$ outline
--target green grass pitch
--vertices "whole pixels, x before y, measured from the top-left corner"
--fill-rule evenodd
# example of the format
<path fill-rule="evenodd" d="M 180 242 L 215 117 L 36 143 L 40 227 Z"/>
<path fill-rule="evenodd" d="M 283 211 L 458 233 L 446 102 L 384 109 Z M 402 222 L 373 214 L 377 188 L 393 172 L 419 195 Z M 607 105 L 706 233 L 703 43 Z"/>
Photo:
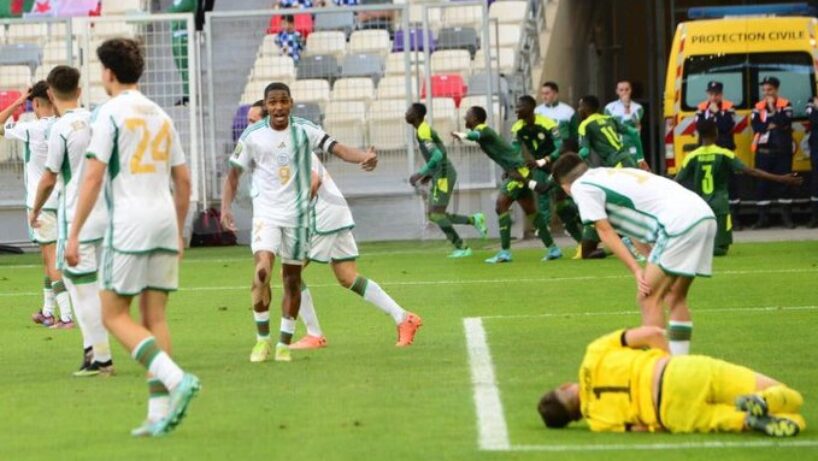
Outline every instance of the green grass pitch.
<path fill-rule="evenodd" d="M 558 432 L 544 429 L 534 409 L 543 390 L 575 377 L 586 343 L 618 327 L 638 324 L 633 281 L 618 260 L 539 262 L 542 250 L 516 250 L 514 263 L 491 267 L 481 261 L 492 253 L 485 247 L 466 260 L 448 260 L 444 243 L 363 244 L 360 272 L 379 282 L 401 305 L 423 316 L 424 324 L 413 347 L 400 350 L 393 346 L 396 336 L 392 321 L 355 295 L 337 286 L 327 266 L 315 264 L 305 271 L 330 347 L 310 352 L 294 351 L 293 363 L 249 364 L 248 356 L 255 340 L 249 297 L 252 263 L 248 248 L 190 250 L 181 270 L 181 290 L 171 296 L 169 315 L 175 355 L 182 366 L 198 374 L 204 386 L 180 429 L 163 439 L 133 440 L 127 432 L 144 418 L 147 391 L 142 370 L 117 343 L 112 346 L 118 374 L 110 379 L 70 377 L 80 361 L 80 331 L 51 331 L 31 324 L 30 314 L 41 305 L 41 272 L 36 255 L 0 256 L 0 355 L 4 372 L 0 375 L 0 460 L 252 460 L 550 460 L 716 459 L 723 460 L 818 459 L 818 429 L 813 426 L 791 441 L 798 445 L 735 447 L 735 443 L 765 443 L 770 440 L 753 434 L 734 435 L 592 434 L 580 426 Z M 714 278 L 695 281 L 691 299 L 695 325 L 693 351 L 738 362 L 782 380 L 804 393 L 807 424 L 818 424 L 816 348 L 818 344 L 818 242 L 735 244 L 729 257 L 716 259 Z M 463 323 L 467 317 L 482 317 L 499 387 L 512 451 L 479 451 L 476 414 Z M 715 442 L 728 444 L 727 448 L 701 447 Z M 274 288 L 276 312 L 281 290 Z M 592 451 L 598 445 L 608 446 L 604 452 Z"/>

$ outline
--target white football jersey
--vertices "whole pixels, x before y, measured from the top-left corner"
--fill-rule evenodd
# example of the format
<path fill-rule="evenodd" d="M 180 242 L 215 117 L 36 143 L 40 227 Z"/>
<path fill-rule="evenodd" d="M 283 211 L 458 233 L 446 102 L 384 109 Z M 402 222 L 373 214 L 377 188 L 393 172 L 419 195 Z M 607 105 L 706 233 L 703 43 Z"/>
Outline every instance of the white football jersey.
<path fill-rule="evenodd" d="M 73 220 L 85 163 L 85 157 L 91 137 L 90 112 L 84 109 L 79 108 L 68 111 L 55 121 L 50 129 L 48 143 L 48 156 L 45 164 L 45 168 L 58 175 L 62 186 L 62 191 L 59 202 L 61 222 L 59 235 L 64 239 L 69 233 L 69 227 Z M 100 194 L 80 234 L 80 241 L 86 243 L 101 240 L 104 236 L 107 225 L 107 212 L 102 194 Z"/>
<path fill-rule="evenodd" d="M 240 138 L 230 159 L 230 164 L 252 174 L 251 196 L 253 200 L 253 217 L 262 219 L 273 225 L 288 228 L 310 228 L 310 195 L 312 151 L 316 149 L 329 150 L 335 141 L 318 126 L 303 119 L 292 117 L 286 130 L 278 131 L 271 128 L 269 116 L 248 127 Z"/>
<path fill-rule="evenodd" d="M 17 140 L 24 143 L 24 156 L 25 168 L 24 179 L 26 196 L 25 201 L 27 208 L 33 209 L 37 190 L 41 177 L 44 171 L 47 154 L 47 138 L 50 127 L 55 121 L 55 117 L 45 117 L 36 120 L 17 123 L 10 120 L 4 126 L 4 138 L 12 140 Z M 59 191 L 57 187 L 44 204 L 43 209 L 57 211 Z"/>
<path fill-rule="evenodd" d="M 587 224 L 606 218 L 618 233 L 630 236 L 644 242 L 651 243 L 655 242 L 660 234 L 671 237 L 682 234 L 704 219 L 715 219 L 713 212 L 707 203 L 696 194 L 672 180 L 638 169 L 630 168 L 596 168 L 588 170 L 571 185 L 571 195 L 578 207 L 583 222 Z"/>
<path fill-rule="evenodd" d="M 570 123 L 576 111 L 569 105 L 563 102 L 559 102 L 555 105 L 549 106 L 545 104 L 541 104 L 535 108 L 535 114 L 546 116 L 559 123 Z"/>
<path fill-rule="evenodd" d="M 623 123 L 632 126 L 636 126 L 640 124 L 644 114 L 644 108 L 638 103 L 632 100 L 627 107 L 621 100 L 616 100 L 606 105 L 604 109 L 605 114 L 616 118 Z"/>
<path fill-rule="evenodd" d="M 92 136 L 87 155 L 108 165 L 108 176 L 105 189 L 105 196 L 109 214 L 106 244 L 118 252 L 131 253 L 146 253 L 158 251 L 177 252 L 179 232 L 174 201 L 171 191 L 171 168 L 186 163 L 179 137 L 171 118 L 155 103 L 136 90 L 129 90 L 121 93 L 104 104 L 94 113 L 92 124 Z"/>
<path fill-rule="evenodd" d="M 355 225 L 351 211 L 346 200 L 326 169 L 315 154 L 313 154 L 312 163 L 312 169 L 320 177 L 321 185 L 317 192 L 313 205 L 312 216 L 313 234 L 328 234 L 351 228 Z"/>

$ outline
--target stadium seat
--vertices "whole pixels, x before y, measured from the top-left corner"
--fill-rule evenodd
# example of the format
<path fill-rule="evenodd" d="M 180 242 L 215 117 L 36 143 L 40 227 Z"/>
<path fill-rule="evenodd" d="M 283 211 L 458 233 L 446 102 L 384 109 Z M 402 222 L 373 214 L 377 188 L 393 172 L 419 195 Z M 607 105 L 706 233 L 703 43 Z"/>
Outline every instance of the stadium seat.
<path fill-rule="evenodd" d="M 0 90 L 0 111 L 4 110 L 22 96 L 22 94 L 20 91 L 12 90 Z M 19 106 L 12 114 L 13 119 L 16 121 L 24 111 L 24 106 Z"/>
<path fill-rule="evenodd" d="M 90 62 L 89 65 L 89 69 L 87 77 L 88 81 L 93 84 L 101 84 L 102 80 L 102 67 L 101 63 L 97 62 Z"/>
<path fill-rule="evenodd" d="M 359 53 L 377 54 L 384 57 L 389 53 L 391 46 L 389 34 L 386 30 L 375 29 L 373 30 L 360 30 L 352 33 L 348 46 L 348 53 Z"/>
<path fill-rule="evenodd" d="M 251 105 L 247 104 L 243 104 L 238 107 L 232 121 L 232 139 L 234 143 L 237 141 L 248 125 L 247 120 L 247 114 Z"/>
<path fill-rule="evenodd" d="M 92 36 L 96 39 L 104 39 L 118 37 L 132 37 L 136 36 L 138 26 L 133 23 L 129 23 L 125 21 L 98 21 L 93 23 L 93 31 Z"/>
<path fill-rule="evenodd" d="M 83 55 L 87 57 L 89 61 L 93 63 L 95 62 L 99 62 L 99 59 L 96 53 L 96 51 L 100 45 L 104 42 L 104 39 L 94 39 L 89 42 L 89 46 L 87 48 L 83 48 Z M 84 44 L 84 40 L 82 43 Z"/>
<path fill-rule="evenodd" d="M 32 82 L 36 82 L 42 80 L 46 80 L 48 74 L 53 66 L 53 65 L 44 64 L 37 68 L 34 73 L 32 78 Z"/>
<path fill-rule="evenodd" d="M 447 27 L 440 30 L 436 42 L 436 46 L 438 50 L 453 49 L 463 49 L 468 50 L 472 59 L 479 46 L 479 40 L 476 30 L 470 27 Z"/>
<path fill-rule="evenodd" d="M 260 56 L 279 56 L 282 54 L 280 48 L 276 42 L 276 35 L 265 35 L 265 36 L 259 48 L 257 55 Z"/>
<path fill-rule="evenodd" d="M 391 76 L 400 75 L 406 74 L 405 56 L 404 52 L 396 52 L 388 54 L 385 69 L 385 75 Z M 411 65 L 411 71 L 412 75 L 418 75 L 423 76 L 425 67 L 423 64 L 413 63 Z M 414 58 L 410 56 L 410 60 Z"/>
<path fill-rule="evenodd" d="M 490 40 L 492 48 L 499 46 L 500 47 L 516 47 L 520 44 L 521 30 L 521 26 L 517 24 L 501 24 L 496 27 L 492 26 L 489 28 L 490 36 Z"/>
<path fill-rule="evenodd" d="M 52 66 L 66 63 L 69 56 L 69 49 L 64 38 L 46 42 L 43 48 L 43 57 L 42 62 L 43 64 Z M 76 41 L 72 41 L 71 53 L 74 58 L 78 57 L 79 53 L 77 43 Z"/>
<path fill-rule="evenodd" d="M 32 72 L 39 66 L 42 61 L 42 51 L 39 45 L 29 43 L 12 44 L 0 46 L 0 65 L 24 65 L 29 67 Z"/>
<path fill-rule="evenodd" d="M 432 94 L 433 98 L 452 98 L 456 106 L 459 105 L 461 99 L 465 96 L 467 88 L 463 79 L 459 74 L 450 74 L 448 75 L 433 75 L 431 79 L 432 83 Z M 421 91 L 421 98 L 424 98 L 426 94 L 426 86 L 424 81 Z"/>
<path fill-rule="evenodd" d="M 297 32 L 299 32 L 304 39 L 308 39 L 314 29 L 313 19 L 311 14 L 296 14 L 294 17 L 294 27 Z M 274 15 L 271 19 L 267 30 L 267 34 L 276 34 L 282 30 L 281 21 L 282 23 L 282 15 Z"/>
<path fill-rule="evenodd" d="M 142 0 L 101 0 L 101 13 L 107 16 L 112 15 L 140 12 L 144 11 L 144 6 Z"/>
<path fill-rule="evenodd" d="M 330 85 L 327 80 L 319 79 L 309 79 L 305 80 L 296 80 L 291 88 L 293 100 L 298 103 L 309 102 L 313 102 L 318 104 L 323 108 L 325 108 L 330 98 Z"/>
<path fill-rule="evenodd" d="M 357 16 L 357 30 L 382 30 L 387 31 L 391 34 L 395 17 L 395 10 L 384 9 L 382 10 L 372 10 L 359 12 Z M 358 0 L 358 5 L 389 5 L 393 4 L 393 0 Z"/>
<path fill-rule="evenodd" d="M 240 104 L 251 104 L 258 100 L 263 99 L 264 90 L 270 82 L 263 80 L 249 80 L 245 87 L 240 100 Z"/>
<path fill-rule="evenodd" d="M 405 114 L 407 107 L 406 99 L 385 99 L 373 101 L 370 107 L 368 122 L 369 141 L 370 145 L 376 146 L 380 149 L 406 149 L 406 139 L 405 135 L 407 127 L 405 120 Z"/>
<path fill-rule="evenodd" d="M 306 42 L 305 55 L 309 56 L 320 55 L 331 55 L 338 59 L 346 53 L 346 37 L 343 31 L 323 31 L 319 32 L 315 32 L 308 37 Z"/>
<path fill-rule="evenodd" d="M 374 99 L 375 91 L 373 81 L 369 78 L 342 78 L 335 82 L 331 95 L 331 101 L 359 101 L 363 102 L 367 105 Z"/>
<path fill-rule="evenodd" d="M 377 93 L 377 99 L 383 99 L 383 100 L 405 98 L 406 96 L 406 79 L 405 75 L 401 75 L 397 76 L 388 76 L 381 79 L 378 86 Z M 415 76 L 410 76 L 411 82 L 412 94 L 416 93 L 417 85 L 417 80 Z"/>
<path fill-rule="evenodd" d="M 9 66 L 0 66 L 0 83 L 5 87 L 11 89 L 29 87 L 32 83 L 32 70 L 29 66 L 17 65 L 13 65 Z"/>
<path fill-rule="evenodd" d="M 297 79 L 313 79 L 318 78 L 330 80 L 334 80 L 340 76 L 340 69 L 336 58 L 332 55 L 318 55 L 312 56 L 302 57 L 297 66 Z"/>
<path fill-rule="evenodd" d="M 355 17 L 354 12 L 341 12 L 323 13 L 319 12 L 315 17 L 314 24 L 314 31 L 336 31 L 340 30 L 344 31 L 345 35 L 349 37 L 353 30 L 355 25 Z"/>
<path fill-rule="evenodd" d="M 430 109 L 427 101 L 423 100 L 422 102 L 427 105 L 427 110 L 431 109 L 432 115 L 431 124 L 440 137 L 444 144 L 452 144 L 454 140 L 450 134 L 452 131 L 456 131 L 458 126 L 456 102 L 453 98 L 439 97 L 435 97 L 432 101 L 432 106 Z"/>
<path fill-rule="evenodd" d="M 470 6 L 455 6 L 442 8 L 443 12 L 442 22 L 445 27 L 460 26 L 467 26 L 477 29 L 481 29 L 483 18 L 483 7 L 475 4 Z"/>
<path fill-rule="evenodd" d="M 344 57 L 341 73 L 342 77 L 368 77 L 372 79 L 377 83 L 383 74 L 384 70 L 383 58 L 379 55 L 369 54 L 351 54 Z"/>
<path fill-rule="evenodd" d="M 514 69 L 516 55 L 515 48 L 507 47 L 499 49 L 499 61 L 497 58 L 495 49 L 491 49 L 492 61 L 491 65 L 492 71 L 499 71 L 501 74 L 508 75 L 512 73 Z M 473 65 L 473 70 L 485 71 L 486 67 L 485 62 L 485 54 L 482 49 L 476 53 Z"/>
<path fill-rule="evenodd" d="M 471 106 L 480 106 L 488 110 L 488 97 L 484 95 L 480 96 L 468 96 L 462 99 L 458 111 L 458 121 L 464 126 L 464 120 L 466 113 Z M 495 96 L 494 95 L 492 107 L 494 119 L 496 121 L 503 119 L 502 107 L 499 97 Z"/>
<path fill-rule="evenodd" d="M 465 79 L 470 75 L 472 66 L 471 56 L 468 50 L 438 50 L 431 57 L 431 69 L 434 74 L 447 74 L 458 73 Z"/>
<path fill-rule="evenodd" d="M 409 3 L 409 19 L 411 24 L 422 25 L 423 23 L 423 9 L 424 5 L 419 3 Z M 441 28 L 442 16 L 441 8 L 428 8 L 428 23 L 429 27 L 433 32 Z"/>
<path fill-rule="evenodd" d="M 427 43 L 431 52 L 435 50 L 435 42 L 433 38 L 431 38 L 431 34 L 423 34 L 422 28 L 411 28 L 408 35 L 409 41 L 409 49 L 415 51 L 423 51 Z M 396 30 L 393 42 L 392 52 L 397 52 L 404 51 L 405 47 L 404 32 L 403 30 Z"/>
<path fill-rule="evenodd" d="M 503 1 L 492 3 L 489 8 L 489 19 L 495 19 L 501 24 L 515 24 L 519 25 L 524 22 L 528 7 L 527 1 Z"/>
<path fill-rule="evenodd" d="M 43 23 L 25 23 L 21 24 L 10 24 L 5 32 L 6 42 L 10 44 L 21 43 L 33 43 L 42 44 L 48 39 L 49 31 L 48 26 Z"/>
<path fill-rule="evenodd" d="M 311 102 L 295 102 L 292 112 L 293 116 L 301 117 L 319 125 L 323 124 L 321 107 L 317 103 Z"/>
<path fill-rule="evenodd" d="M 102 104 L 110 98 L 101 84 L 90 85 L 89 100 L 92 106 Z"/>
<path fill-rule="evenodd" d="M 13 140 L 6 139 L 5 137 L 0 137 L 0 164 L 6 162 L 10 162 L 15 160 L 18 146 L 19 143 Z"/>
<path fill-rule="evenodd" d="M 279 80 L 289 84 L 296 76 L 296 71 L 293 59 L 288 56 L 276 56 L 262 55 L 256 59 L 251 75 L 253 79 L 262 80 Z"/>
<path fill-rule="evenodd" d="M 329 104 L 326 110 L 324 124 L 326 131 L 343 144 L 359 147 L 366 145 L 365 133 L 366 107 L 363 102 L 341 101 L 337 101 Z"/>
<path fill-rule="evenodd" d="M 468 79 L 468 96 L 488 95 L 489 91 L 489 80 L 488 75 L 484 70 L 483 72 L 476 72 Z M 492 96 L 499 96 L 501 105 L 504 108 L 508 107 L 508 100 L 510 92 L 508 82 L 505 78 L 494 72 L 491 77 L 491 81 L 493 89 Z"/>

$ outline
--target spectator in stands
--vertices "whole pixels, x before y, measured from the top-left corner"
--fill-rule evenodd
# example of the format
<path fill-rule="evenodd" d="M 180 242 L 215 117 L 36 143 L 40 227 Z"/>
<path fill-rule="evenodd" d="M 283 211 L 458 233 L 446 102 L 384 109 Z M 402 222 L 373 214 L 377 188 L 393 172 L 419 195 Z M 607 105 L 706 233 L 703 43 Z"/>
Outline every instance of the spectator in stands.
<path fill-rule="evenodd" d="M 303 49 L 303 40 L 300 32 L 295 30 L 295 21 L 293 15 L 287 15 L 282 18 L 282 30 L 277 34 L 275 42 L 279 47 L 283 55 L 289 56 L 297 63 L 300 59 L 300 54 Z"/>
<path fill-rule="evenodd" d="M 265 105 L 264 100 L 259 100 L 252 104 L 247 113 L 247 126 L 251 125 L 259 121 L 266 116 Z"/>
<path fill-rule="evenodd" d="M 558 123 L 560 134 L 564 143 L 570 143 L 570 145 L 564 145 L 564 149 L 575 152 L 578 150 L 577 138 L 578 120 L 576 116 L 575 111 L 571 106 L 559 100 L 559 88 L 557 82 L 549 81 L 543 84 L 540 92 L 542 103 L 535 108 L 535 114 L 545 116 L 553 120 Z"/>
<path fill-rule="evenodd" d="M 793 153 L 792 121 L 793 111 L 791 104 L 787 99 L 779 96 L 780 81 L 777 77 L 766 76 L 761 83 L 763 99 L 754 106 L 751 118 L 752 129 L 754 133 L 752 148 L 755 153 L 755 166 L 764 171 L 775 174 L 786 174 L 791 172 Z M 769 227 L 769 210 L 772 200 L 777 200 L 781 207 L 782 224 L 787 228 L 795 228 L 791 215 L 792 200 L 784 197 L 785 192 L 782 187 L 761 181 L 757 185 L 758 220 L 753 226 L 754 230 Z"/>
<path fill-rule="evenodd" d="M 313 0 L 275 0 L 274 4 L 274 8 L 283 8 L 281 9 L 290 8 L 299 8 L 301 9 L 312 8 L 315 6 Z"/>

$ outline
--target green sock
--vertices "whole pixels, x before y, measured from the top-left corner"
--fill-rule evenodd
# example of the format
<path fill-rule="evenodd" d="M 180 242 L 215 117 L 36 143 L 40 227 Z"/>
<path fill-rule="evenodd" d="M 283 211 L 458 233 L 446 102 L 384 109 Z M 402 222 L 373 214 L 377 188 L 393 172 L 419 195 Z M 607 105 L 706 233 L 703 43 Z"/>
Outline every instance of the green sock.
<path fill-rule="evenodd" d="M 132 353 L 133 358 L 137 360 L 144 368 L 149 369 L 152 362 L 161 351 L 157 344 L 154 337 L 150 337 L 141 342 L 134 350 Z"/>
<path fill-rule="evenodd" d="M 572 201 L 566 200 L 557 204 L 557 213 L 563 223 L 566 230 L 576 242 L 580 242 L 582 239 L 582 224 L 575 204 Z"/>
<path fill-rule="evenodd" d="M 470 216 L 461 215 L 453 214 L 447 214 L 448 218 L 451 223 L 455 225 L 464 225 L 473 224 L 473 218 Z"/>
<path fill-rule="evenodd" d="M 533 225 L 536 230 L 539 237 L 543 243 L 546 247 L 550 247 L 555 244 L 549 228 L 548 223 L 544 215 L 539 212 L 537 212 L 532 215 L 528 215 L 527 218 Z"/>
<path fill-rule="evenodd" d="M 504 250 L 509 250 L 511 241 L 511 224 L 512 226 L 511 218 L 508 212 L 504 212 L 498 216 L 499 225 L 499 229 L 501 244 L 501 248 Z"/>
<path fill-rule="evenodd" d="M 431 220 L 437 224 L 450 242 L 458 249 L 464 248 L 463 242 L 459 235 L 453 227 L 448 215 L 440 213 L 431 213 L 429 216 Z"/>
<path fill-rule="evenodd" d="M 364 296 L 368 283 L 368 279 L 364 277 L 360 276 L 356 276 L 356 277 L 353 283 L 349 288 L 352 291 L 362 297 Z"/>

